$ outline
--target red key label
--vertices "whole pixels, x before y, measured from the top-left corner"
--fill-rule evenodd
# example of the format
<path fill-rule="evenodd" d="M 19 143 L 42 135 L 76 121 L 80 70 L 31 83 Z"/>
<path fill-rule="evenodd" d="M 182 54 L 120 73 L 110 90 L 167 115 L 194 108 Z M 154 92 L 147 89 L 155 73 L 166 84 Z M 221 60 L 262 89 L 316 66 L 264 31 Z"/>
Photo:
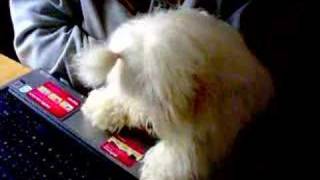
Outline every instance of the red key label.
<path fill-rule="evenodd" d="M 80 102 L 69 94 L 68 92 L 62 89 L 51 82 L 50 81 L 45 83 L 44 82 L 44 87 L 48 88 L 49 90 L 57 95 L 72 105 L 76 107 L 79 106 Z"/>
<path fill-rule="evenodd" d="M 61 118 L 65 116 L 80 105 L 80 101 L 71 96 L 69 93 L 53 83 L 49 81 L 27 93 L 27 95 L 46 110 L 55 116 L 59 118 Z"/>
<path fill-rule="evenodd" d="M 114 135 L 108 139 L 106 143 L 102 144 L 101 148 L 106 152 L 121 162 L 125 165 L 129 167 L 133 165 L 137 162 L 143 159 L 143 156 L 145 152 L 145 150 L 141 144 L 141 143 L 132 139 L 131 138 L 118 135 Z"/>

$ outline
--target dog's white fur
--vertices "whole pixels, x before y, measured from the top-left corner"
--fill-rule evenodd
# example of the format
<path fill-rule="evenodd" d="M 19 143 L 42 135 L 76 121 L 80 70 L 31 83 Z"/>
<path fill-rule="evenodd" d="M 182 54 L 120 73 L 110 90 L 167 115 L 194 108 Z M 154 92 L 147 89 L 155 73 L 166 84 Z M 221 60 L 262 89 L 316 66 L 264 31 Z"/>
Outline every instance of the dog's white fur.
<path fill-rule="evenodd" d="M 76 59 L 77 65 L 77 74 L 85 85 L 96 87 L 104 83 L 104 86 L 92 91 L 81 109 L 94 126 L 105 130 L 116 131 L 125 126 L 134 127 L 147 127 L 152 126 L 148 130 L 159 138 L 159 142 L 146 153 L 141 171 L 141 180 L 180 180 L 203 179 L 208 178 L 210 165 L 220 160 L 225 154 L 232 143 L 243 122 L 251 119 L 252 115 L 265 107 L 273 91 L 272 84 L 269 74 L 249 51 L 239 33 L 230 26 L 214 17 L 195 10 L 180 9 L 161 12 L 135 18 L 122 25 L 113 33 L 105 46 L 92 48 Z"/>

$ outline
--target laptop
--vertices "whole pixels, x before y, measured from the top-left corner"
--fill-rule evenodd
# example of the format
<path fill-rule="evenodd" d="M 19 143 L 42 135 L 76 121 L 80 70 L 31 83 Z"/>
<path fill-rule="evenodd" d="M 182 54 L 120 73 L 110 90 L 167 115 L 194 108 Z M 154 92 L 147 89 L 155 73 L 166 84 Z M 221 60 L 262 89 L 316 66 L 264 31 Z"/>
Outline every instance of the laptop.
<path fill-rule="evenodd" d="M 141 166 L 144 154 L 154 143 L 154 139 L 150 137 L 142 130 L 123 129 L 120 133 L 114 134 L 99 130 L 91 126 L 89 122 L 85 120 L 80 110 L 81 106 L 86 98 L 71 88 L 42 70 L 34 70 L 0 88 L 0 179 L 122 179 L 139 179 L 139 170 Z"/>

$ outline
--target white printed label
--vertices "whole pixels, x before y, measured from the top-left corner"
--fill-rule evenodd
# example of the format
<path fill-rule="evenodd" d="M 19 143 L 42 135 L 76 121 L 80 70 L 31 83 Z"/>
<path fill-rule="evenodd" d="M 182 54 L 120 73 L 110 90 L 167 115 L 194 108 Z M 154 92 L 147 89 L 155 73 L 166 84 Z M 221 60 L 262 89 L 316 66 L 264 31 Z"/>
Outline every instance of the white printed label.
<path fill-rule="evenodd" d="M 19 89 L 20 92 L 25 93 L 26 93 L 32 90 L 32 87 L 28 85 L 25 85 L 20 88 Z"/>

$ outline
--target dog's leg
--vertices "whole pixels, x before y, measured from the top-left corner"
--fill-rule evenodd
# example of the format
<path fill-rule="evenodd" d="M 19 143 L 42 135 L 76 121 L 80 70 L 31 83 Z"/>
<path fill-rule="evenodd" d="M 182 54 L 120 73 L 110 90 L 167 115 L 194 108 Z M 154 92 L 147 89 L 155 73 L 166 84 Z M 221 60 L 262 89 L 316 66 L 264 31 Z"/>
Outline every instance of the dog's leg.
<path fill-rule="evenodd" d="M 188 140 L 186 141 L 181 138 L 175 138 L 175 140 L 162 140 L 148 151 L 144 158 L 144 162 L 143 166 L 141 170 L 141 180 L 196 180 L 205 179 L 207 175 L 209 166 L 207 159 L 204 154 L 201 154 L 198 148 L 192 141 Z"/>
<path fill-rule="evenodd" d="M 142 113 L 137 108 L 133 109 L 132 108 L 140 106 L 136 102 L 128 98 L 124 98 L 124 95 L 121 96 L 121 99 L 115 92 L 112 88 L 105 87 L 107 88 L 102 88 L 94 90 L 90 92 L 88 97 L 81 109 L 86 119 L 90 121 L 93 126 L 103 130 L 107 130 L 111 132 L 114 132 L 122 129 L 124 126 L 141 128 L 142 127 L 147 127 L 147 117 Z"/>
<path fill-rule="evenodd" d="M 124 126 L 126 125 L 127 117 L 126 113 L 122 106 L 119 103 L 116 98 L 113 97 L 112 93 L 108 91 L 108 88 L 99 88 L 101 89 L 97 89 L 90 92 L 88 97 L 83 105 L 81 109 L 86 119 L 90 121 L 93 126 L 103 130 L 107 130 L 113 132 L 119 130 Z"/>

